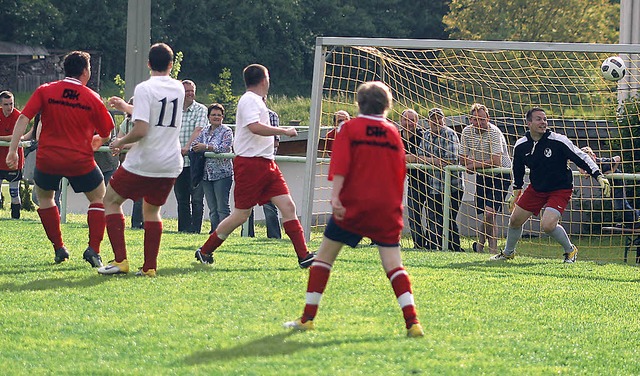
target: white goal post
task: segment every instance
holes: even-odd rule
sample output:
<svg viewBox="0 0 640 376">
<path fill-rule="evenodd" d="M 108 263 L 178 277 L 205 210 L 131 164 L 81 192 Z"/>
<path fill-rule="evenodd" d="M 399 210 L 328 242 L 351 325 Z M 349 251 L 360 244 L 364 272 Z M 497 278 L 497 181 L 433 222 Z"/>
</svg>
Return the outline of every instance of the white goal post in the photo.
<svg viewBox="0 0 640 376">
<path fill-rule="evenodd" d="M 622 100 L 636 95 L 639 87 L 637 70 L 640 65 L 640 45 L 623 44 L 609 45 L 601 44 L 522 42 L 321 37 L 316 39 L 313 80 L 302 206 L 300 210 L 302 224 L 307 238 L 311 236 L 313 228 L 322 228 L 330 214 L 329 196 L 330 188 L 326 175 L 330 152 L 322 149 L 321 144 L 331 127 L 333 112 L 345 110 L 356 116 L 355 89 L 363 82 L 376 79 L 384 82 L 393 90 L 394 106 L 388 118 L 398 124 L 402 109 L 411 108 L 419 113 L 423 126 L 427 111 L 434 106 L 445 110 L 447 125 L 459 132 L 467 123 L 466 115 L 472 103 L 481 102 L 489 108 L 491 119 L 505 133 L 510 147 L 525 131 L 523 117 L 528 107 L 537 106 L 546 109 L 552 129 L 568 136 L 578 147 L 591 146 L 600 156 L 633 155 L 633 150 L 629 147 L 626 133 L 618 125 Z M 574 204 L 563 222 L 571 236 L 587 236 L 596 233 L 589 222 L 596 223 L 596 219 L 586 216 L 587 211 L 599 211 L 598 229 L 614 221 L 617 214 L 611 205 L 606 203 L 579 208 L 598 195 L 597 189 L 576 171 Z M 621 55 L 627 64 L 628 75 L 618 83 L 602 80 L 599 70 L 600 63 L 609 55 Z M 468 238 L 475 238 L 474 214 L 468 211 L 460 222 Z M 624 161 L 624 180 L 632 186 L 636 178 L 634 160 Z M 469 206 L 473 205 L 473 179 L 468 177 L 465 200 Z M 533 238 L 541 235 L 533 220 L 526 232 Z M 403 236 L 402 247 L 411 248 L 407 238 Z M 504 212 L 500 224 L 505 226 Z M 424 225 L 430 227 L 426 217 Z"/>
</svg>

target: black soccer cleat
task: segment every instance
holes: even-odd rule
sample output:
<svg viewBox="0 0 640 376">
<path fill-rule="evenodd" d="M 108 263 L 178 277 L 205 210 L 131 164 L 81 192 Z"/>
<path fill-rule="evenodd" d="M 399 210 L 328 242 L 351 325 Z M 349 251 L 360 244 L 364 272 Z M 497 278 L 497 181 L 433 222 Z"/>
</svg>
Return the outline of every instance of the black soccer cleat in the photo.
<svg viewBox="0 0 640 376">
<path fill-rule="evenodd" d="M 316 253 L 314 252 L 312 253 L 308 253 L 304 258 L 300 259 L 299 260 L 299 264 L 300 268 L 306 269 L 304 268 L 309 268 L 315 259 L 316 255 Z"/>
<path fill-rule="evenodd" d="M 69 258 L 69 253 L 65 247 L 64 246 L 54 251 L 55 255 L 54 260 L 56 264 L 58 264 L 68 260 Z"/>
<path fill-rule="evenodd" d="M 93 268 L 98 268 L 103 266 L 102 262 L 101 257 L 92 247 L 88 247 L 85 251 L 83 255 L 83 259 L 89 263 Z"/>
<path fill-rule="evenodd" d="M 11 204 L 11 218 L 14 219 L 20 219 L 20 214 L 21 204 Z"/>
<path fill-rule="evenodd" d="M 214 262 L 214 258 L 213 253 L 207 254 L 203 253 L 201 249 L 202 248 L 198 248 L 195 253 L 195 257 L 200 263 L 207 264 L 213 264 Z"/>
</svg>

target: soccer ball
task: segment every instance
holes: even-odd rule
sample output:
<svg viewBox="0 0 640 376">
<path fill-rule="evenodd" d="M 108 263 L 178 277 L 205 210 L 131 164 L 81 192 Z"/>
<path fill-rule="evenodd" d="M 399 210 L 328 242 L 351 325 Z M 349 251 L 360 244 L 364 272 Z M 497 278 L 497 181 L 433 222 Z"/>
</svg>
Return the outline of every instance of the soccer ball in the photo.
<svg viewBox="0 0 640 376">
<path fill-rule="evenodd" d="M 626 69 L 624 61 L 620 57 L 616 56 L 611 56 L 604 60 L 601 66 L 601 73 L 604 79 L 611 81 L 617 81 L 623 78 L 626 73 Z"/>
</svg>

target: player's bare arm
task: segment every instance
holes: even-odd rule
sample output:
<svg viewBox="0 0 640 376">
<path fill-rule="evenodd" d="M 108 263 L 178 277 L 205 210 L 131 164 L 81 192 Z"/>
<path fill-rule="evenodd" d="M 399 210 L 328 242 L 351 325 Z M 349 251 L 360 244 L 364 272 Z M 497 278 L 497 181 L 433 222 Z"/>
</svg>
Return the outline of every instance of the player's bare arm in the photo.
<svg viewBox="0 0 640 376">
<path fill-rule="evenodd" d="M 340 193 L 342 189 L 344 182 L 344 176 L 340 175 L 334 175 L 333 180 L 333 186 L 331 196 L 331 203 L 334 215 L 337 220 L 343 220 L 346 212 L 346 211 L 339 198 Z"/>
<path fill-rule="evenodd" d="M 136 120 L 133 127 L 131 131 L 121 138 L 116 138 L 109 146 L 113 153 L 119 153 L 125 145 L 128 145 L 136 142 L 145 137 L 148 132 L 149 128 L 149 123 L 141 120 Z"/>
<path fill-rule="evenodd" d="M 257 135 L 264 136 L 287 135 L 285 136 L 293 137 L 297 136 L 297 132 L 295 128 L 291 127 L 271 127 L 273 126 L 263 124 L 259 122 L 255 122 L 248 125 L 247 124 L 247 128 L 253 133 Z"/>
<path fill-rule="evenodd" d="M 18 165 L 18 155 L 17 150 L 19 142 L 25 132 L 27 126 L 29 122 L 29 118 L 21 114 L 18 118 L 16 122 L 10 142 L 8 153 L 6 158 L 6 162 L 7 166 L 11 169 L 17 169 Z"/>
<path fill-rule="evenodd" d="M 108 104 L 113 108 L 128 114 L 132 114 L 133 109 L 133 105 L 132 105 L 128 103 L 123 99 L 119 97 L 115 96 L 108 98 Z"/>
</svg>

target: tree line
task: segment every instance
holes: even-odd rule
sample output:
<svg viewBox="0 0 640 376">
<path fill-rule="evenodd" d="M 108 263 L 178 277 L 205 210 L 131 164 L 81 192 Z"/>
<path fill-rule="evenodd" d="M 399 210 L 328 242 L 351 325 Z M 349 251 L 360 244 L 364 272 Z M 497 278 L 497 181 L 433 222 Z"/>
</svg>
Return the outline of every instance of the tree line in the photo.
<svg viewBox="0 0 640 376">
<path fill-rule="evenodd" d="M 249 63 L 261 63 L 270 69 L 275 94 L 308 95 L 311 85 L 315 40 L 317 36 L 456 39 L 479 39 L 569 42 L 615 42 L 617 38 L 619 0 L 543 0 L 532 2 L 509 0 L 476 1 L 472 0 L 372 0 L 365 2 L 357 0 L 200 0 L 180 1 L 156 0 L 152 2 L 151 40 L 165 42 L 184 54 L 181 78 L 189 77 L 199 82 L 214 82 L 225 68 L 229 68 L 234 83 L 241 83 L 241 69 Z M 110 80 L 117 74 L 124 74 L 126 42 L 127 0 L 22 0 L 18 1 L 0 0 L 3 11 L 0 15 L 0 40 L 55 49 L 78 49 L 96 51 L 102 54 L 103 79 Z"/>
</svg>

